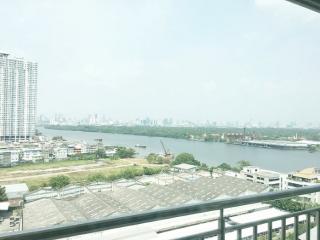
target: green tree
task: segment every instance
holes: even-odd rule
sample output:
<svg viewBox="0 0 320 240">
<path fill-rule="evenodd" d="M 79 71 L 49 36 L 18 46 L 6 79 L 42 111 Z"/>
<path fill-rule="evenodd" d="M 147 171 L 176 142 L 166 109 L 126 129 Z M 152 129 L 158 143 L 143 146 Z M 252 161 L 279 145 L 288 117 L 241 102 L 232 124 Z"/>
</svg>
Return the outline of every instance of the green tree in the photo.
<svg viewBox="0 0 320 240">
<path fill-rule="evenodd" d="M 182 153 L 178 155 L 177 155 L 175 159 L 172 163 L 173 165 L 177 165 L 183 163 L 199 166 L 201 165 L 200 161 L 196 160 L 192 154 L 188 153 Z"/>
<path fill-rule="evenodd" d="M 252 164 L 248 161 L 246 160 L 242 160 L 238 162 L 237 163 L 237 167 L 240 171 L 241 170 L 245 167 L 249 166 Z"/>
<path fill-rule="evenodd" d="M 2 201 L 6 201 L 7 199 L 6 190 L 5 192 L 5 187 L 1 187 L 0 185 L 0 203 Z"/>
<path fill-rule="evenodd" d="M 158 155 L 159 154 L 151 153 L 146 157 L 148 158 L 146 158 L 149 163 L 156 164 L 162 164 L 164 163 L 164 159 L 163 157 Z"/>
<path fill-rule="evenodd" d="M 52 188 L 56 189 L 60 189 L 68 185 L 69 183 L 70 185 L 70 178 L 67 176 L 63 175 L 59 175 L 54 177 L 53 177 L 49 179 L 49 184 Z"/>
<path fill-rule="evenodd" d="M 200 168 L 201 170 L 205 170 L 208 171 L 209 169 L 208 165 L 204 163 L 201 163 Z"/>
<path fill-rule="evenodd" d="M 65 139 L 61 136 L 55 136 L 51 138 L 53 139 L 51 140 L 56 141 L 65 141 Z"/>
<path fill-rule="evenodd" d="M 233 169 L 230 165 L 226 163 L 224 163 L 220 164 L 217 168 L 218 168 L 225 171 L 228 170 L 233 170 Z"/>
<path fill-rule="evenodd" d="M 103 148 L 98 148 L 95 153 L 96 154 L 96 158 L 98 159 L 101 158 L 105 158 L 106 156 L 105 149 Z"/>
<path fill-rule="evenodd" d="M 122 147 L 118 147 L 116 151 L 116 154 L 115 155 L 120 158 L 133 158 L 136 153 L 134 149 L 130 148 Z"/>
</svg>

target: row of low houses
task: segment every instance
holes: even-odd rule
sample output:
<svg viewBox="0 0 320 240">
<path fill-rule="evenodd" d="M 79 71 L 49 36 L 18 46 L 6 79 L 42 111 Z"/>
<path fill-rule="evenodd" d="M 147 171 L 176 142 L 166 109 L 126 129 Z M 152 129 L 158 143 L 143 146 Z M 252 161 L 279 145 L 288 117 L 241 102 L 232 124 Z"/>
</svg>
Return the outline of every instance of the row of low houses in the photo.
<svg viewBox="0 0 320 240">
<path fill-rule="evenodd" d="M 30 162 L 34 163 L 36 162 L 45 161 L 46 162 L 54 159 L 59 160 L 66 159 L 68 156 L 68 148 L 64 147 L 40 148 L 42 147 L 33 146 L 35 147 L 21 148 L 15 148 L 1 149 L 0 152 L 0 167 L 7 167 L 17 165 L 20 163 L 25 163 Z"/>
<path fill-rule="evenodd" d="M 8 167 L 28 162 L 32 163 L 39 162 L 48 162 L 52 160 L 62 160 L 75 155 L 84 154 L 91 154 L 96 152 L 99 147 L 96 145 L 90 145 L 84 142 L 78 143 L 71 143 L 63 141 L 48 141 L 46 142 L 38 142 L 38 143 L 23 145 L 25 144 L 15 145 L 4 145 L 0 146 L 0 167 Z M 106 149 L 106 155 L 110 157 L 114 155 L 116 150 L 112 148 L 113 149 Z"/>
</svg>

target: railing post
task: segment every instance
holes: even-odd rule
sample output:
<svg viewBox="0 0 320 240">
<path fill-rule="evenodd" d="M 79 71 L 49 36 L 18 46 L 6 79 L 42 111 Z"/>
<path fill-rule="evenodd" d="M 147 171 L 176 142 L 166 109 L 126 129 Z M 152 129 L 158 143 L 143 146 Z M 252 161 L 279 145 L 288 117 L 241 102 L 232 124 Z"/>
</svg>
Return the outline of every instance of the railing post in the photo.
<svg viewBox="0 0 320 240">
<path fill-rule="evenodd" d="M 257 234 L 258 236 L 257 231 L 257 225 L 253 226 L 253 240 L 257 240 Z"/>
<path fill-rule="evenodd" d="M 316 213 L 316 217 L 317 231 L 317 239 L 320 239 L 320 211 L 317 211 Z"/>
<path fill-rule="evenodd" d="M 299 216 L 295 216 L 294 219 L 294 240 L 298 240 L 298 235 L 299 233 L 298 234 L 299 230 L 298 232 L 299 228 L 298 229 L 299 225 Z"/>
<path fill-rule="evenodd" d="M 272 222 L 268 222 L 268 240 L 272 240 Z"/>
<path fill-rule="evenodd" d="M 309 240 L 310 240 L 310 226 L 311 228 L 310 221 L 310 215 L 309 212 L 306 216 L 306 239 Z"/>
<path fill-rule="evenodd" d="M 286 219 L 285 218 L 281 220 L 281 240 L 285 240 L 286 238 Z"/>
<path fill-rule="evenodd" d="M 316 223 L 317 235 L 317 239 L 320 239 L 320 211 L 317 211 L 316 214 Z"/>
<path fill-rule="evenodd" d="M 224 214 L 224 209 L 220 209 L 220 215 L 218 227 L 219 227 L 220 233 L 218 236 L 218 240 L 225 240 L 225 229 Z"/>
<path fill-rule="evenodd" d="M 237 240 L 241 240 L 242 238 L 242 229 L 238 229 L 237 232 Z"/>
</svg>

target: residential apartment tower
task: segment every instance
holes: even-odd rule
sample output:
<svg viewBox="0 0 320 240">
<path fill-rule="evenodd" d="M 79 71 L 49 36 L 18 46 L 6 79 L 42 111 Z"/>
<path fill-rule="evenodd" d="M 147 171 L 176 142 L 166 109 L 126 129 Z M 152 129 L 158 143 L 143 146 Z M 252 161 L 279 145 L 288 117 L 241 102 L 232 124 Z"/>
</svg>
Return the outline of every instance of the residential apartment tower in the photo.
<svg viewBox="0 0 320 240">
<path fill-rule="evenodd" d="M 13 58 L 8 55 L 10 54 L 0 53 L 0 141 L 20 141 L 29 140 L 35 133 L 36 114 L 37 96 L 37 81 L 38 71 L 37 63 L 26 61 L 22 58 Z"/>
</svg>

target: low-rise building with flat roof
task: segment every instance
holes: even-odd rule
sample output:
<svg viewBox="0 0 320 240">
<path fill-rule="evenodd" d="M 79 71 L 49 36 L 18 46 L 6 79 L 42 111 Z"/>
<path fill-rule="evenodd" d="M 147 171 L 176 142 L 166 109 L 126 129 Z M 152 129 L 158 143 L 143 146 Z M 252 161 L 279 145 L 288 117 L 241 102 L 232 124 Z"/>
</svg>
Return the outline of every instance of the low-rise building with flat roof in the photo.
<svg viewBox="0 0 320 240">
<path fill-rule="evenodd" d="M 68 149 L 64 147 L 57 147 L 53 149 L 53 155 L 54 159 L 59 160 L 67 159 L 68 155 Z"/>
<path fill-rule="evenodd" d="M 18 184 L 14 184 L 2 185 L 5 187 L 5 191 L 11 208 L 18 207 L 22 205 L 24 197 L 25 194 L 29 192 L 29 190 L 28 186 L 24 183 L 20 183 Z"/>
<path fill-rule="evenodd" d="M 272 188 L 277 189 L 281 189 L 282 187 L 282 178 L 280 173 L 273 171 L 262 169 L 258 167 L 252 166 L 246 166 L 248 167 L 244 167 L 241 173 L 244 177 L 246 180 L 266 185 Z"/>
<path fill-rule="evenodd" d="M 21 151 L 21 160 L 24 162 L 37 162 L 44 159 L 43 158 L 43 157 L 41 148 L 23 148 Z"/>
<path fill-rule="evenodd" d="M 1 149 L 0 152 L 0 167 L 9 167 L 18 164 L 19 160 L 19 151 L 17 150 L 5 149 Z"/>
<path fill-rule="evenodd" d="M 173 166 L 173 170 L 176 172 L 195 172 L 197 168 L 197 166 L 189 164 L 182 163 L 182 164 L 175 165 Z"/>
</svg>

